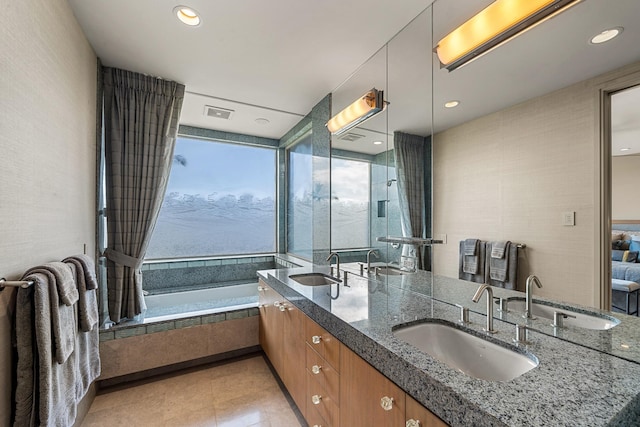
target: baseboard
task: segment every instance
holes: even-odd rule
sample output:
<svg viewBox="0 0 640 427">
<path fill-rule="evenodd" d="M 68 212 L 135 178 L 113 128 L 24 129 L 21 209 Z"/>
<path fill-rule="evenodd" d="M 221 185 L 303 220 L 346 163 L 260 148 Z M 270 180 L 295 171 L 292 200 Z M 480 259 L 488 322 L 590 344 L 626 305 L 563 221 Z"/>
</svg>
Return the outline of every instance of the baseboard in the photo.
<svg viewBox="0 0 640 427">
<path fill-rule="evenodd" d="M 225 362 L 231 359 L 236 359 L 248 355 L 252 355 L 262 352 L 261 346 L 257 345 L 196 359 L 150 369 L 129 374 L 97 381 L 98 394 L 105 389 L 137 381 L 146 380 L 155 377 L 202 366 L 213 364 L 217 362 Z"/>
</svg>

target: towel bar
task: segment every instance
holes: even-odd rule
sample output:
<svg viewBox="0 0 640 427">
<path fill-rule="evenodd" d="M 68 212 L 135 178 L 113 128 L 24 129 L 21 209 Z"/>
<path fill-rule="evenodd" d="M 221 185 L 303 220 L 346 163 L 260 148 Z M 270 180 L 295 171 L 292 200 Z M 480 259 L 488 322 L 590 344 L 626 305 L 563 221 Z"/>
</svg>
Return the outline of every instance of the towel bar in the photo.
<svg viewBox="0 0 640 427">
<path fill-rule="evenodd" d="M 35 282 L 31 281 L 8 281 L 4 279 L 6 278 L 0 278 L 0 291 L 2 291 L 8 286 L 13 287 L 17 287 L 26 288 L 30 286 Z"/>
<path fill-rule="evenodd" d="M 526 248 L 526 244 L 516 244 L 517 248 L 524 249 Z"/>
</svg>

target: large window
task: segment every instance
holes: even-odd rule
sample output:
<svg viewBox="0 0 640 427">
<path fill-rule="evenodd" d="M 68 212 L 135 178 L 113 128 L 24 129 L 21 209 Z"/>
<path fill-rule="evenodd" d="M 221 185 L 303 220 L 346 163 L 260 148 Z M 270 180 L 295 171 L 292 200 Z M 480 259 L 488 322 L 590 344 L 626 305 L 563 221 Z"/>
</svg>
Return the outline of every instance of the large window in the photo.
<svg viewBox="0 0 640 427">
<path fill-rule="evenodd" d="M 312 236 L 313 231 L 312 216 L 313 203 L 312 146 L 311 134 L 309 133 L 288 150 L 288 167 L 287 228 L 287 252 L 309 260 L 313 258 Z"/>
<path fill-rule="evenodd" d="M 276 252 L 276 246 L 276 162 L 274 149 L 184 138 L 179 138 L 176 143 L 173 163 L 164 202 L 145 259 L 198 257 Z"/>
<path fill-rule="evenodd" d="M 331 249 L 348 249 L 365 248 L 370 246 L 369 229 L 370 195 L 371 182 L 370 177 L 370 163 L 362 161 L 343 159 L 333 157 L 331 161 Z"/>
</svg>

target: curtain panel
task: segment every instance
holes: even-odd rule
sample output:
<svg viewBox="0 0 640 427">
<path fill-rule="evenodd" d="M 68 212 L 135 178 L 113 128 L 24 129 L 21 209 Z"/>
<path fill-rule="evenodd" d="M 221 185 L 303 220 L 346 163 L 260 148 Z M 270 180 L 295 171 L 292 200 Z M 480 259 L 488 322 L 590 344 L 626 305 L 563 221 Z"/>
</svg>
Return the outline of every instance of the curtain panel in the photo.
<svg viewBox="0 0 640 427">
<path fill-rule="evenodd" d="M 397 182 L 403 237 L 425 237 L 426 216 L 425 207 L 425 150 L 426 138 L 398 131 L 394 131 L 394 153 L 397 177 Z M 422 269 L 430 268 L 425 258 L 426 254 L 422 246 L 411 247 L 405 244 L 401 255 L 415 257 L 417 261 L 417 268 Z"/>
<path fill-rule="evenodd" d="M 104 114 L 107 232 L 108 240 L 106 252 L 109 318 L 117 323 L 126 318 L 132 318 L 146 309 L 142 292 L 142 280 L 141 267 L 164 196 L 170 171 L 185 87 L 178 83 L 119 69 L 104 67 Z"/>
</svg>

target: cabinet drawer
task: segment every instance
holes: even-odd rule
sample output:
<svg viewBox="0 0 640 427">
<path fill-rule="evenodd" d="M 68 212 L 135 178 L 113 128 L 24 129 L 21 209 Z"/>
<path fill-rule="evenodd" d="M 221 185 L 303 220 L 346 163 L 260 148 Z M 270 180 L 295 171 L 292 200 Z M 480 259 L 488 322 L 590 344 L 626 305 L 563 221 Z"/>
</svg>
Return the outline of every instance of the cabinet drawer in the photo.
<svg viewBox="0 0 640 427">
<path fill-rule="evenodd" d="M 306 344 L 306 369 L 310 374 L 310 376 L 322 386 L 330 397 L 336 402 L 339 402 L 339 375 L 336 370 L 323 359 L 317 352 L 313 350 L 310 344 Z"/>
<path fill-rule="evenodd" d="M 323 358 L 339 373 L 340 347 L 340 342 L 311 319 L 306 317 L 305 334 L 306 342 Z"/>
<path fill-rule="evenodd" d="M 330 426 L 337 427 L 339 423 L 339 415 L 338 402 L 331 398 L 323 386 L 313 378 L 313 374 L 307 370 L 307 402 L 306 404 L 308 416 L 315 411 L 322 419 L 325 424 Z"/>
<path fill-rule="evenodd" d="M 309 404 L 307 409 L 307 413 L 306 420 L 309 427 L 336 427 L 324 420 L 317 410 L 313 404 Z"/>
</svg>

